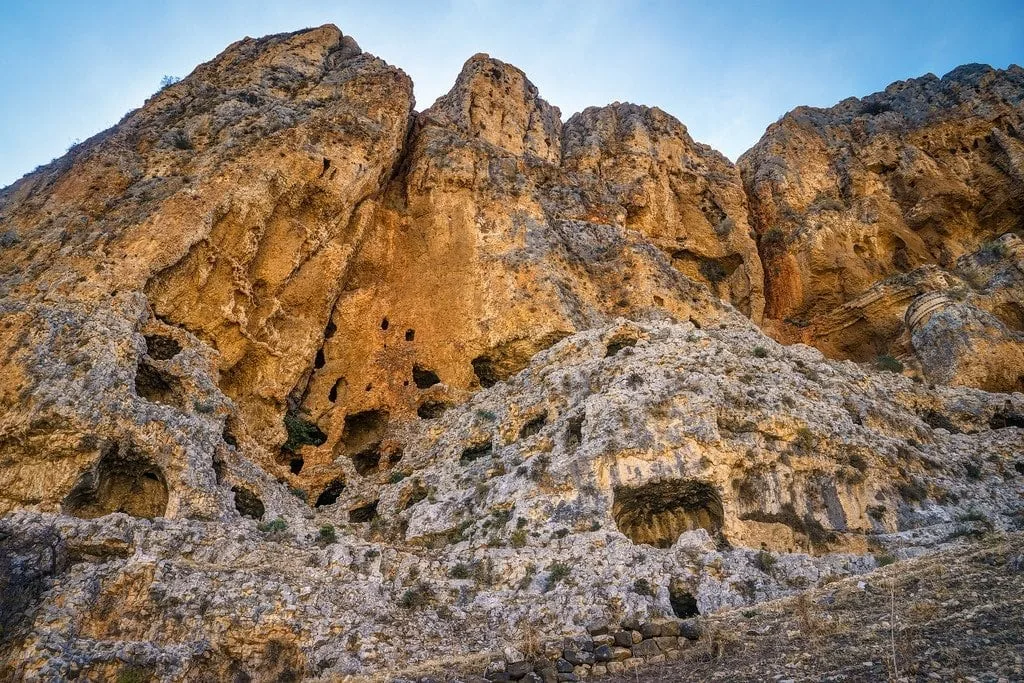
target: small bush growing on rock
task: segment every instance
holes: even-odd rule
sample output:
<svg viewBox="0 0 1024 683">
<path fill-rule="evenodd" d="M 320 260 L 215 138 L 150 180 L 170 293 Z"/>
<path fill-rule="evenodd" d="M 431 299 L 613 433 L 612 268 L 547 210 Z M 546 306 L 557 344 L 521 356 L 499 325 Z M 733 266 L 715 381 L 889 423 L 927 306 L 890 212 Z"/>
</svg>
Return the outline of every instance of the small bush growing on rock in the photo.
<svg viewBox="0 0 1024 683">
<path fill-rule="evenodd" d="M 755 557 L 754 562 L 755 567 L 765 574 L 771 574 L 774 567 L 777 561 L 776 557 L 771 553 L 764 550 L 760 550 Z"/>
<path fill-rule="evenodd" d="M 414 609 L 421 608 L 429 604 L 433 598 L 433 591 L 430 585 L 424 582 L 420 582 L 415 587 L 408 589 L 404 592 L 399 600 L 399 606 L 405 609 Z"/>
<path fill-rule="evenodd" d="M 896 373 L 902 373 L 904 367 L 902 363 L 893 356 L 887 354 L 883 354 L 876 357 L 876 366 L 881 370 Z"/>
<path fill-rule="evenodd" d="M 326 524 L 319 528 L 318 538 L 321 543 L 327 545 L 335 543 L 337 539 L 336 532 L 334 526 L 330 524 Z"/>
<path fill-rule="evenodd" d="M 482 419 L 489 421 L 494 421 L 496 418 L 496 414 L 490 410 L 478 409 L 475 414 Z"/>
<path fill-rule="evenodd" d="M 752 352 L 755 358 L 764 358 L 768 356 L 768 351 L 764 347 L 760 346 L 755 346 Z"/>
<path fill-rule="evenodd" d="M 288 436 L 283 448 L 296 453 L 303 445 L 312 445 L 317 446 L 321 445 L 327 440 L 326 436 L 315 424 L 294 412 L 290 412 L 284 416 L 284 423 Z"/>
<path fill-rule="evenodd" d="M 405 473 L 396 471 L 391 474 L 388 480 L 390 484 L 396 484 L 400 482 L 408 476 Z"/>
<path fill-rule="evenodd" d="M 130 666 L 120 670 L 115 681 L 118 683 L 145 683 L 149 678 L 144 670 L 134 666 Z"/>
<path fill-rule="evenodd" d="M 701 275 L 711 283 L 717 284 L 726 279 L 728 274 L 723 266 L 719 263 L 711 259 L 702 259 L 698 268 Z"/>
<path fill-rule="evenodd" d="M 896 558 L 892 555 L 887 553 L 881 553 L 883 554 L 874 555 L 874 558 L 878 567 L 883 567 L 892 564 L 896 562 Z"/>
<path fill-rule="evenodd" d="M 979 261 L 983 264 L 990 264 L 1008 255 L 1009 251 L 1004 243 L 996 241 L 991 241 L 984 244 L 978 253 Z"/>
<path fill-rule="evenodd" d="M 185 151 L 193 149 L 193 145 L 191 141 L 185 133 L 181 131 L 176 131 L 171 138 L 171 145 L 177 149 Z"/>
<path fill-rule="evenodd" d="M 563 563 L 555 562 L 547 567 L 548 574 L 545 585 L 545 592 L 553 590 L 556 586 L 570 575 L 571 571 L 570 567 Z"/>
<path fill-rule="evenodd" d="M 260 523 L 257 528 L 262 532 L 267 533 L 279 533 L 284 532 L 287 528 L 287 523 L 281 516 L 271 521 Z"/>
<path fill-rule="evenodd" d="M 308 495 L 306 491 L 300 488 L 296 487 L 290 487 L 289 490 L 292 495 L 301 500 L 308 503 Z"/>
<path fill-rule="evenodd" d="M 527 541 L 527 532 L 523 529 L 518 529 L 511 534 L 510 541 L 511 546 L 516 549 L 524 547 Z"/>
<path fill-rule="evenodd" d="M 169 75 L 164 75 L 160 81 L 160 88 L 161 90 L 180 82 L 180 78 L 175 76 Z"/>
<path fill-rule="evenodd" d="M 632 591 L 640 595 L 654 597 L 656 593 L 646 578 L 639 578 L 634 581 Z"/>
<path fill-rule="evenodd" d="M 471 574 L 470 567 L 464 563 L 460 562 L 453 566 L 448 573 L 451 578 L 458 579 L 469 579 Z"/>
</svg>

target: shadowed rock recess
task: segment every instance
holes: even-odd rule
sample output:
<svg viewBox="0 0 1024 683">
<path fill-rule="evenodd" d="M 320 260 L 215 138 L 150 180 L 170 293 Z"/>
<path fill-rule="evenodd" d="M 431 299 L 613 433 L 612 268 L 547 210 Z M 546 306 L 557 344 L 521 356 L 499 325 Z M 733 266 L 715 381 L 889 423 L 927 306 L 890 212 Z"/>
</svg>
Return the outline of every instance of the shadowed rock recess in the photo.
<svg viewBox="0 0 1024 683">
<path fill-rule="evenodd" d="M 865 99 L 787 113 L 735 166 L 660 109 L 616 103 L 563 118 L 520 70 L 485 55 L 470 57 L 449 93 L 416 113 L 409 78 L 330 26 L 236 43 L 111 127 L 0 192 L 0 678 L 18 680 L 481 680 L 572 681 L 692 656 L 727 667 L 730 649 L 706 635 L 709 615 L 741 611 L 938 550 L 954 554 L 972 543 L 1012 543 L 1024 519 L 1024 394 L 1024 377 L 1024 70 L 973 66 L 899 83 Z M 1000 676 L 1022 677 L 1018 637 L 989 656 Z M 1024 561 L 1007 550 L 1004 572 L 1020 572 Z"/>
</svg>

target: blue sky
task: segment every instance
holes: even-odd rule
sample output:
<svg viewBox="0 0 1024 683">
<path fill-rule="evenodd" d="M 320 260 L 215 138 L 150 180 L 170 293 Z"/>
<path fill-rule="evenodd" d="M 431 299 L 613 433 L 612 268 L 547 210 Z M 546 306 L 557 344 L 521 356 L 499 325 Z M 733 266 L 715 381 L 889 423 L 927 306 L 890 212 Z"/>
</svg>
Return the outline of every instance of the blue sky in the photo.
<svg viewBox="0 0 1024 683">
<path fill-rule="evenodd" d="M 1001 68 L 1024 61 L 1024 0 L 808 2 L 705 2 L 430 0 L 408 2 L 283 0 L 82 1 L 2 0 L 0 12 L 0 187 L 64 152 L 71 143 L 109 127 L 156 90 L 163 74 L 183 76 L 237 39 L 334 22 L 365 49 L 406 70 L 416 83 L 417 109 L 423 109 L 451 86 L 464 60 L 479 51 L 522 67 L 547 100 L 560 107 L 565 118 L 584 107 L 624 100 L 658 106 L 682 120 L 696 139 L 712 145 L 734 159 L 756 141 L 769 123 L 797 105 L 828 106 L 850 95 L 863 96 L 896 81 L 930 72 L 940 76 L 961 63 L 984 62 Z"/>
</svg>

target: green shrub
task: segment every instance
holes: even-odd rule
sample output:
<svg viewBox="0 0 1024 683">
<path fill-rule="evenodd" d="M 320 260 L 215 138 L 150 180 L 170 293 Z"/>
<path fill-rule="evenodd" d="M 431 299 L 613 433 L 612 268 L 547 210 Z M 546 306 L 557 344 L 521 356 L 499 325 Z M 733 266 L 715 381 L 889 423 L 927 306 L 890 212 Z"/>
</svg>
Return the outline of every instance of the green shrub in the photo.
<svg viewBox="0 0 1024 683">
<path fill-rule="evenodd" d="M 518 529 L 511 534 L 510 541 L 511 546 L 516 549 L 524 547 L 527 541 L 527 532 L 523 529 Z"/>
<path fill-rule="evenodd" d="M 760 358 L 764 358 L 768 356 L 768 351 L 764 347 L 760 346 L 755 346 L 752 352 L 755 357 Z"/>
<path fill-rule="evenodd" d="M 646 578 L 639 578 L 634 581 L 632 591 L 640 595 L 654 597 L 656 593 Z"/>
<path fill-rule="evenodd" d="M 284 423 L 288 436 L 283 448 L 295 453 L 305 445 L 319 446 L 326 442 L 327 437 L 315 424 L 295 412 L 288 412 L 284 418 Z"/>
<path fill-rule="evenodd" d="M 545 586 L 545 593 L 553 589 L 570 575 L 571 571 L 568 565 L 559 562 L 555 562 L 547 567 L 548 574 Z"/>
<path fill-rule="evenodd" d="M 453 566 L 448 573 L 451 578 L 458 579 L 468 579 L 471 575 L 470 567 L 464 563 L 460 562 Z"/>
<path fill-rule="evenodd" d="M 391 474 L 389 478 L 389 484 L 396 484 L 400 482 L 408 476 L 406 473 L 396 471 Z"/>
<path fill-rule="evenodd" d="M 279 533 L 285 531 L 287 528 L 287 523 L 282 517 L 278 517 L 271 521 L 263 522 L 258 525 L 258 529 L 262 532 L 269 533 Z"/>
<path fill-rule="evenodd" d="M 160 88 L 161 90 L 180 82 L 180 78 L 175 76 L 168 75 L 164 75 L 160 81 Z"/>
<path fill-rule="evenodd" d="M 320 527 L 318 537 L 320 542 L 326 545 L 335 543 L 337 539 L 336 532 L 334 526 L 330 524 L 327 524 Z"/>
<path fill-rule="evenodd" d="M 193 145 L 187 134 L 182 131 L 176 131 L 172 136 L 171 143 L 176 149 L 183 150 L 189 150 L 193 149 Z"/>
<path fill-rule="evenodd" d="M 404 592 L 399 600 L 399 606 L 405 609 L 415 609 L 424 607 L 430 603 L 433 598 L 433 591 L 429 584 L 421 582 L 414 587 L 409 589 Z"/>
<path fill-rule="evenodd" d="M 877 566 L 882 567 L 892 564 L 896 562 L 896 558 L 892 555 L 887 553 L 883 553 L 874 556 Z"/>
<path fill-rule="evenodd" d="M 904 368 L 903 364 L 899 360 L 892 356 L 887 354 L 883 354 L 876 357 L 876 366 L 881 370 L 896 373 L 902 373 Z"/>
<path fill-rule="evenodd" d="M 755 557 L 754 564 L 759 570 L 766 574 L 771 574 L 773 568 L 777 562 L 777 558 L 771 553 L 764 550 L 760 550 Z"/>
</svg>

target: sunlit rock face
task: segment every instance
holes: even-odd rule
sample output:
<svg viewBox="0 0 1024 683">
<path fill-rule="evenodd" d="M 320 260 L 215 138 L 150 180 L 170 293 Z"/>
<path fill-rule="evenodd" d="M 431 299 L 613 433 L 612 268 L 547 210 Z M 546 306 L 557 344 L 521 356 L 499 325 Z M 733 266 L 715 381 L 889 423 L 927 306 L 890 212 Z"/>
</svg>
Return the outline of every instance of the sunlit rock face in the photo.
<svg viewBox="0 0 1024 683">
<path fill-rule="evenodd" d="M 660 109 L 616 103 L 563 118 L 520 70 L 483 54 L 469 58 L 449 94 L 416 113 L 409 77 L 327 27 L 239 42 L 105 131 L 0 193 L 0 589 L 18 599 L 0 601 L 0 679 L 282 680 L 474 671 L 489 652 L 519 664 L 539 654 L 537 643 L 641 619 L 680 617 L 759 602 L 876 567 L 875 554 L 918 555 L 966 534 L 1019 526 L 1024 417 L 1021 395 L 984 392 L 1020 390 L 1023 284 L 1014 185 L 1019 72 L 972 69 L 891 89 L 892 110 L 858 103 L 785 117 L 737 168 Z M 993 141 L 949 160 L 922 132 L 981 130 L 985 121 Z M 781 209 L 831 183 L 847 204 L 825 210 L 832 222 L 808 228 L 822 211 Z M 871 360 L 894 354 L 924 381 L 824 356 Z M 899 144 L 896 171 L 857 161 L 884 150 Z M 900 172 L 931 193 L 909 205 Z M 757 327 L 763 316 L 773 335 L 820 346 L 779 345 Z M 877 236 L 873 253 L 854 249 L 867 225 Z M 876 207 L 877 220 L 856 222 L 852 207 Z M 807 323 L 784 322 L 793 310 L 807 312 Z M 850 271 L 839 281 L 825 254 Z M 774 215 L 789 217 L 779 240 Z"/>
<path fill-rule="evenodd" d="M 766 326 L 778 339 L 813 343 L 831 356 L 863 360 L 888 351 L 906 330 L 899 322 L 910 291 L 903 282 L 920 278 L 916 269 L 936 265 L 954 277 L 964 277 L 960 256 L 991 248 L 1002 235 L 1019 235 L 1024 229 L 1024 70 L 1014 65 L 1003 71 L 980 65 L 961 66 L 940 79 L 931 75 L 897 83 L 865 99 L 850 98 L 829 109 L 800 107 L 770 126 L 763 139 L 739 159 L 765 271 Z M 863 309 L 859 315 L 835 314 L 843 305 Z M 943 284 L 912 285 L 926 292 Z M 837 331 L 837 324 L 850 329 L 848 333 Z"/>
</svg>

